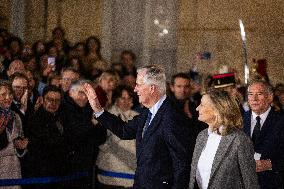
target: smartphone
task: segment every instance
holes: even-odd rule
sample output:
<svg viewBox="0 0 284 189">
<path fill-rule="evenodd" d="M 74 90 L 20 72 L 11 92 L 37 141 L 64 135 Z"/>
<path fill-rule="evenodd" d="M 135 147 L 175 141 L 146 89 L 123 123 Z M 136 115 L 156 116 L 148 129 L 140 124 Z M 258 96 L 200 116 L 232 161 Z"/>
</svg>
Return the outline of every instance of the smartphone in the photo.
<svg viewBox="0 0 284 189">
<path fill-rule="evenodd" d="M 55 57 L 48 57 L 48 64 L 51 65 L 55 65 Z"/>
<path fill-rule="evenodd" d="M 55 57 L 48 57 L 48 64 L 53 66 L 52 70 L 55 71 Z"/>
</svg>

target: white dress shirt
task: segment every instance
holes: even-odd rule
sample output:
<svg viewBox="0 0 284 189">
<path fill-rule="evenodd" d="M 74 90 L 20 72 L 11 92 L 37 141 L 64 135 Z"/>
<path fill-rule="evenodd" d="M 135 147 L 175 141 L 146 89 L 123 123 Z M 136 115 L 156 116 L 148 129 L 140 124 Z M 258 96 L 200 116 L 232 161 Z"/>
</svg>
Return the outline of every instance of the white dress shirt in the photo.
<svg viewBox="0 0 284 189">
<path fill-rule="evenodd" d="M 203 150 L 199 158 L 198 165 L 197 164 L 196 178 L 199 188 L 203 189 L 207 189 L 209 182 L 212 167 L 215 155 L 217 151 L 219 144 L 221 140 L 222 136 L 217 134 L 217 133 L 209 131 L 209 128 L 208 130 L 208 137 L 206 145 Z"/>
<path fill-rule="evenodd" d="M 166 95 L 163 95 L 160 99 L 155 105 L 150 108 L 149 107 L 149 111 L 150 111 L 152 115 L 149 123 L 150 124 L 156 114 L 164 101 L 166 99 Z"/>
<path fill-rule="evenodd" d="M 271 109 L 271 107 L 269 107 L 267 111 L 260 115 L 257 115 L 256 113 L 252 111 L 251 118 L 251 134 L 250 134 L 252 138 L 253 131 L 256 124 L 257 123 L 256 118 L 258 116 L 260 117 L 260 129 L 262 129 L 262 127 Z M 261 156 L 261 154 L 256 152 L 255 151 L 254 158 L 256 160 L 260 160 Z"/>
<path fill-rule="evenodd" d="M 257 121 L 256 122 L 256 117 L 259 116 L 260 118 L 260 127 L 261 125 L 260 129 L 262 129 L 262 127 L 271 109 L 271 107 L 269 107 L 267 111 L 260 115 L 258 115 L 252 111 L 251 118 L 251 136 L 252 138 L 252 134 Z"/>
</svg>

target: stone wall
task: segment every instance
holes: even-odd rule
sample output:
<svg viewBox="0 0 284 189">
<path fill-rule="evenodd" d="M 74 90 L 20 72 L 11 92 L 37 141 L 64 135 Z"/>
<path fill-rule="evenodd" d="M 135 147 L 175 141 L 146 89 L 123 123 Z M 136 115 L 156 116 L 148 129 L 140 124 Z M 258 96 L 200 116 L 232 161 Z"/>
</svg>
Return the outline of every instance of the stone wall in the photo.
<svg viewBox="0 0 284 189">
<path fill-rule="evenodd" d="M 240 0 L 236 1 L 230 0 L 217 1 L 209 0 L 204 1 L 190 0 L 180 0 L 180 6 L 178 36 L 177 70 L 182 71 L 192 67 L 195 62 L 199 70 L 204 74 L 211 73 L 216 73 L 222 65 L 228 65 L 239 72 L 241 78 L 243 78 L 244 58 L 239 26 L 239 19 L 243 20 L 247 37 L 248 57 L 250 68 L 252 68 L 252 58 L 260 59 L 263 58 L 267 59 L 268 65 L 268 74 L 273 83 L 283 82 L 284 74 L 284 24 L 283 20 L 284 14 L 284 2 L 281 0 L 270 0 L 252 1 Z M 196 60 L 196 54 L 203 51 L 208 51 L 212 53 L 212 57 L 210 61 L 200 60 Z"/>
<path fill-rule="evenodd" d="M 210 73 L 217 73 L 220 67 L 226 65 L 238 71 L 241 78 L 243 78 L 244 58 L 239 26 L 239 19 L 243 20 L 247 37 L 248 61 L 251 68 L 253 58 L 258 59 L 267 58 L 268 66 L 268 73 L 273 83 L 283 82 L 284 74 L 284 21 L 284 0 L 261 0 L 255 1 L 237 0 L 222 0 L 218 1 L 208 0 L 201 1 L 193 0 L 145 0 L 141 1 L 123 0 L 86 0 L 82 1 L 64 0 L 23 0 L 25 13 L 25 40 L 31 43 L 38 39 L 49 39 L 53 28 L 59 25 L 66 29 L 66 38 L 73 42 L 85 39 L 91 35 L 95 35 L 102 39 L 103 54 L 106 59 L 117 61 L 118 55 L 123 49 L 133 49 L 138 56 L 139 65 L 155 62 L 169 68 L 168 75 L 176 71 L 188 71 L 195 63 L 199 71 L 205 74 Z M 153 20 L 163 11 L 162 17 L 169 19 L 170 27 L 167 38 L 158 36 Z M 0 6 L 1 10 L 0 16 L 7 18 L 0 25 L 11 29 L 11 3 L 17 0 L 1 0 Z M 196 53 L 208 50 L 212 55 L 210 61 L 196 59 Z M 48 2 L 47 9 L 48 17 L 45 17 L 45 2 Z"/>
<path fill-rule="evenodd" d="M 26 10 L 25 17 L 25 41 L 26 41 L 31 44 L 37 40 L 44 40 L 45 38 L 45 27 L 44 8 L 44 0 L 26 0 L 26 4 L 25 9 Z"/>
<path fill-rule="evenodd" d="M 11 1 L 9 0 L 1 0 L 0 5 L 0 28 L 4 28 L 9 29 L 9 27 L 11 15 L 10 16 L 11 10 Z"/>
<path fill-rule="evenodd" d="M 47 7 L 47 19 L 45 16 L 45 0 L 26 0 L 26 40 L 31 43 L 38 39 L 50 39 L 52 30 L 57 26 L 61 26 L 65 29 L 66 33 L 66 38 L 72 42 L 80 41 L 85 39 L 91 35 L 95 35 L 101 38 L 101 30 L 102 26 L 101 20 L 102 18 L 101 13 L 102 9 L 100 0 L 86 0 L 82 1 L 64 0 L 48 0 Z"/>
</svg>

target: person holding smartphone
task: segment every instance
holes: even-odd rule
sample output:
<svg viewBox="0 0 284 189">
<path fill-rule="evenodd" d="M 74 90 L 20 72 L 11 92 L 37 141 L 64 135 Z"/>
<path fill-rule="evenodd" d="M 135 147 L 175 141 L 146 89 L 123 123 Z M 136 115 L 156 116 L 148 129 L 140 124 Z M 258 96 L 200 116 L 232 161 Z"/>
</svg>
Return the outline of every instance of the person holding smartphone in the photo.
<svg viewBox="0 0 284 189">
<path fill-rule="evenodd" d="M 55 65 L 56 61 L 55 57 L 53 57 L 49 56 L 48 59 L 48 65 L 50 65 L 51 66 L 53 71 L 55 71 Z"/>
</svg>

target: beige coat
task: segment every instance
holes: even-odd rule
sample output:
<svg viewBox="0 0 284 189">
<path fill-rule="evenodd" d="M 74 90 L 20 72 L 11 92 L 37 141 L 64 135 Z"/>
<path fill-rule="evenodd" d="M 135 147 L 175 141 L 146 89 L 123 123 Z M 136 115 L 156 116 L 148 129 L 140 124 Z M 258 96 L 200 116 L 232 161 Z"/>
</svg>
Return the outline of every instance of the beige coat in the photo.
<svg viewBox="0 0 284 189">
<path fill-rule="evenodd" d="M 22 125 L 20 118 L 16 113 L 15 120 L 14 120 L 12 132 L 10 133 L 9 134 L 7 130 L 8 142 L 9 142 L 6 148 L 2 149 L 0 152 L 0 179 L 14 179 L 21 178 L 21 170 L 19 158 L 20 155 L 17 153 L 15 147 L 14 149 L 13 140 L 19 136 L 23 136 Z M 2 189 L 19 189 L 22 187 L 18 186 L 10 186 L 4 187 L 0 187 Z"/>
<path fill-rule="evenodd" d="M 121 140 L 110 131 L 108 129 L 107 134 L 107 139 L 105 143 L 101 145 L 96 165 L 102 170 L 116 172 L 131 174 L 135 174 L 136 164 L 136 147 L 135 140 Z M 98 180 L 103 184 L 119 186 L 129 187 L 133 186 L 134 180 L 132 179 L 126 179 L 110 177 L 105 176 L 98 174 Z M 111 113 L 120 117 L 124 121 L 130 120 L 135 116 L 139 114 L 132 110 L 126 112 L 122 112 L 117 106 L 112 106 L 109 111 Z"/>
</svg>

